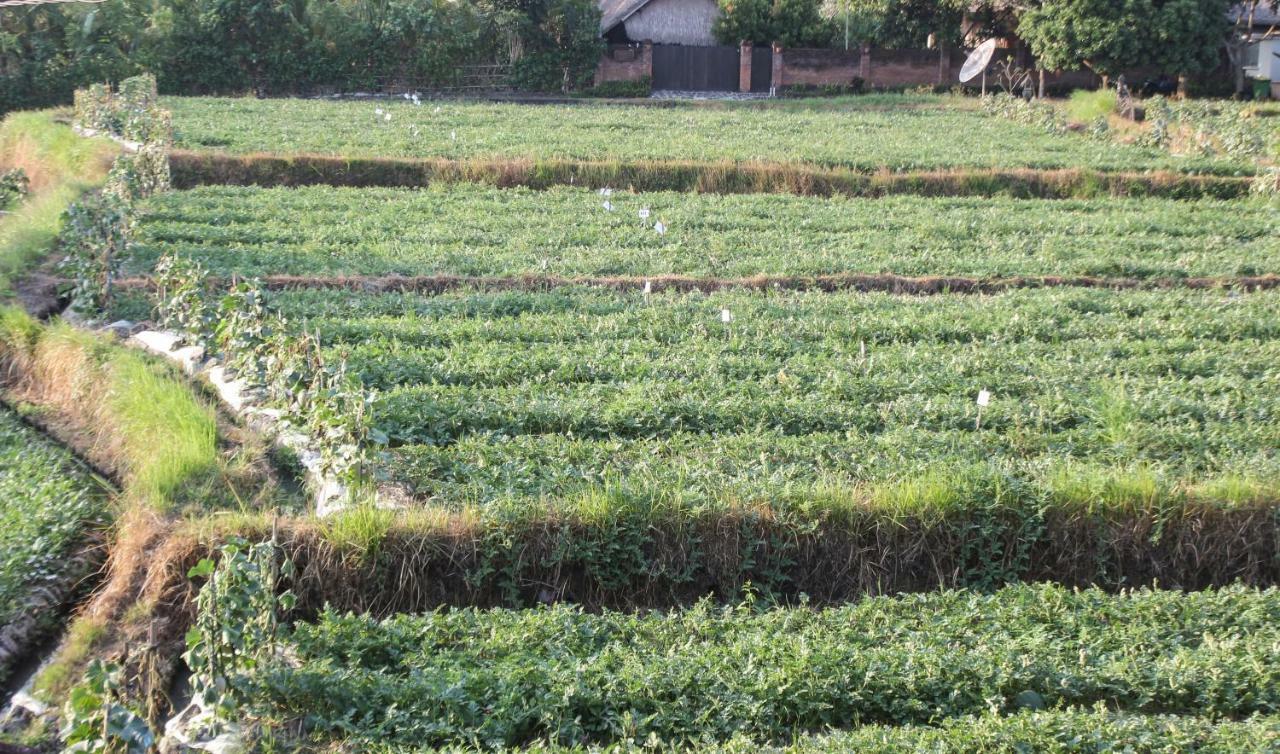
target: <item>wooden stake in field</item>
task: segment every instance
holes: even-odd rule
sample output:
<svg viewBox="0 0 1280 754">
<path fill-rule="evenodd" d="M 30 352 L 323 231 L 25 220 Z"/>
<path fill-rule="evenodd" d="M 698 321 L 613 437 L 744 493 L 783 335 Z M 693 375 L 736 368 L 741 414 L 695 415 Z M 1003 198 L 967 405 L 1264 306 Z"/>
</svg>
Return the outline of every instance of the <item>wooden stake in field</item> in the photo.
<svg viewBox="0 0 1280 754">
<path fill-rule="evenodd" d="M 721 322 L 725 325 L 726 341 L 730 341 L 732 335 L 730 326 L 733 321 L 733 316 L 729 309 L 726 308 L 721 310 L 720 316 Z"/>
</svg>

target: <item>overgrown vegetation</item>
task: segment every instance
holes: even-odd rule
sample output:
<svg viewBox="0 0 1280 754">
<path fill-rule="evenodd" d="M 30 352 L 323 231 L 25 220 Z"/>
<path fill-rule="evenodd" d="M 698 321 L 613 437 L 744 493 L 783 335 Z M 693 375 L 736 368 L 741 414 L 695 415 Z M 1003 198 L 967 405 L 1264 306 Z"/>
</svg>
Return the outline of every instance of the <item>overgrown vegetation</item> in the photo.
<svg viewBox="0 0 1280 754">
<path fill-rule="evenodd" d="M 0 126 L 0 165 L 8 169 L 20 169 L 27 175 L 30 196 L 10 214 L 0 218 L 0 290 L 10 294 L 14 277 L 45 255 L 62 225 L 62 215 L 68 205 L 85 191 L 104 181 L 115 146 L 103 139 L 85 139 L 74 134 L 70 128 L 56 122 L 50 112 L 9 114 Z"/>
<path fill-rule="evenodd" d="M 15 310 L 5 310 L 0 356 L 5 370 L 5 388 L 10 398 L 36 406 L 46 418 L 76 436 L 77 446 L 95 463 L 125 479 L 128 496 L 163 508 L 172 506 L 183 487 L 211 482 L 204 477 L 218 472 L 214 411 L 194 397 L 184 381 L 135 352 L 115 348 L 107 341 L 62 324 L 43 327 Z"/>
</svg>

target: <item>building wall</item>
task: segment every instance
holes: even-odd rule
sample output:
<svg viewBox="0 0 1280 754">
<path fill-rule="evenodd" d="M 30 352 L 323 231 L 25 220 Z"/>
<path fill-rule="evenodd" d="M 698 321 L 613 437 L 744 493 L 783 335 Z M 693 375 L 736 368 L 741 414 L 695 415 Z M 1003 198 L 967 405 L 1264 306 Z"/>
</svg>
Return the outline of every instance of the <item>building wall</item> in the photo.
<svg viewBox="0 0 1280 754">
<path fill-rule="evenodd" d="M 721 15 L 716 0 L 653 0 L 638 11 L 624 22 L 627 37 L 633 41 L 649 41 L 661 44 L 714 45 L 718 43 L 712 34 L 712 24 Z"/>
<path fill-rule="evenodd" d="M 642 44 L 610 45 L 598 64 L 594 84 L 598 85 L 606 81 L 636 81 L 652 76 L 652 45 L 648 43 Z"/>
</svg>

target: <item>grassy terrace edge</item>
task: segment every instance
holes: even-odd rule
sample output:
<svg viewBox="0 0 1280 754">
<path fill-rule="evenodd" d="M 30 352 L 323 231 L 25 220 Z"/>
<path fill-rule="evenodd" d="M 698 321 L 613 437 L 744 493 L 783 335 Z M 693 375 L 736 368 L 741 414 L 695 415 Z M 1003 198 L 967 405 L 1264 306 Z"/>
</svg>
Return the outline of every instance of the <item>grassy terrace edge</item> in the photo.
<svg viewBox="0 0 1280 754">
<path fill-rule="evenodd" d="M 735 600 L 746 583 L 784 603 L 805 597 L 815 604 L 832 604 L 872 595 L 964 587 L 984 588 L 1022 581 L 1049 581 L 1079 588 L 1094 584 L 1110 589 L 1155 585 L 1196 590 L 1238 582 L 1260 586 L 1280 584 L 1280 512 L 1272 502 L 1228 505 L 1189 501 L 1159 501 L 1146 509 L 1093 511 L 976 501 L 933 516 L 861 508 L 830 515 L 789 514 L 762 507 L 688 515 L 618 505 L 604 494 L 580 500 L 575 509 L 510 512 L 415 510 L 400 512 L 359 507 L 320 520 L 231 514 L 188 521 L 173 535 L 155 566 L 169 575 L 154 581 L 176 591 L 186 590 L 185 572 L 230 537 L 256 541 L 274 536 L 299 570 L 295 587 L 303 613 L 327 606 L 382 615 L 429 610 L 443 605 L 522 606 L 565 600 L 593 608 L 647 608 L 689 604 L 709 595 L 721 600 Z"/>
<path fill-rule="evenodd" d="M 865 173 L 854 170 L 776 163 L 677 161 L 583 161 L 567 160 L 338 157 L 308 154 L 265 154 L 235 155 L 175 149 L 170 158 L 174 188 L 183 189 L 206 185 L 390 187 L 421 187 L 436 183 L 470 182 L 501 187 L 520 186 L 541 189 L 564 184 L 589 188 L 624 187 L 637 191 L 693 191 L 707 193 L 789 193 L 808 196 L 876 197 L 899 194 L 930 196 L 1010 196 L 1020 198 L 1086 198 L 1104 196 L 1235 199 L 1249 195 L 1252 178 L 1235 176 L 1191 175 L 1168 171 L 1142 172 L 1106 172 L 1088 169 L 976 169 Z"/>
</svg>

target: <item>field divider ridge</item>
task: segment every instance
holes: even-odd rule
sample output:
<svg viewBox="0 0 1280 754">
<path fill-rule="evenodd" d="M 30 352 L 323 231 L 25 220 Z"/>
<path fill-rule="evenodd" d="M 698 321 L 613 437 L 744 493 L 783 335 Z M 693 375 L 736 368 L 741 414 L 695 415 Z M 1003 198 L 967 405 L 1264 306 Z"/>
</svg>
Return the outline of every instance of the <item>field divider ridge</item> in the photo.
<svg viewBox="0 0 1280 754">
<path fill-rule="evenodd" d="M 258 154 L 240 155 L 176 149 L 170 154 L 173 188 L 184 189 L 207 185 L 383 187 L 421 187 L 439 183 L 470 182 L 497 186 L 541 189 L 564 185 L 586 188 L 627 187 L 635 191 L 678 191 L 720 194 L 787 193 L 805 196 L 877 197 L 902 194 L 928 196 L 1012 196 L 1020 198 L 1081 198 L 1105 196 L 1236 199 L 1250 194 L 1251 177 L 1189 174 L 1171 171 L 1110 172 L 1087 169 L 980 169 L 897 172 L 882 170 L 870 173 L 848 168 L 767 162 L 669 160 L 639 161 L 348 157 L 316 154 Z"/>
<path fill-rule="evenodd" d="M 1087 276 L 1019 276 L 997 277 L 946 276 L 912 276 L 852 273 L 810 276 L 766 275 L 731 278 L 713 278 L 677 275 L 633 276 L 557 276 L 549 275 L 471 276 L 462 275 L 382 276 L 343 275 L 327 276 L 269 275 L 259 278 L 263 287 L 269 290 L 313 289 L 320 290 L 347 290 L 374 293 L 408 293 L 433 294 L 459 289 L 502 290 L 538 290 L 584 286 L 619 290 L 644 289 L 646 282 L 652 292 L 708 292 L 728 289 L 835 292 L 879 292 L 909 295 L 988 294 L 1021 289 L 1078 287 L 1119 290 L 1167 290 L 1171 289 L 1260 291 L 1280 288 L 1280 275 L 1195 277 L 1142 279 Z M 117 280 L 115 285 L 123 290 L 151 290 L 155 284 L 150 277 L 133 277 Z M 229 279 L 210 277 L 208 282 L 217 288 L 232 283 Z"/>
</svg>

